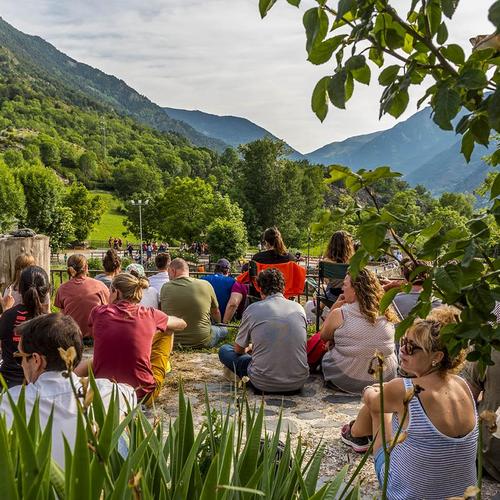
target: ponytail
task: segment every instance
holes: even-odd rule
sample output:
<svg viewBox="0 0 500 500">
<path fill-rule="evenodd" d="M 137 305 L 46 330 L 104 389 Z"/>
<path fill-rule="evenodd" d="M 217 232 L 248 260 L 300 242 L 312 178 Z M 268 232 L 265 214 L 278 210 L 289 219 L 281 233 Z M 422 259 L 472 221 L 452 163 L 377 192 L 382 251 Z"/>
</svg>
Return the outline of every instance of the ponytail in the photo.
<svg viewBox="0 0 500 500">
<path fill-rule="evenodd" d="M 274 249 L 278 255 L 287 255 L 287 249 L 283 241 L 282 236 L 279 230 L 276 226 L 268 228 L 264 231 L 263 238 L 266 243 L 270 246 L 274 248 Z"/>
<path fill-rule="evenodd" d="M 29 266 L 21 273 L 19 281 L 19 291 L 22 297 L 22 300 L 27 309 L 29 318 L 33 318 L 41 315 L 45 313 L 44 304 L 50 291 L 50 286 L 48 276 L 44 269 L 38 266 Z"/>
<path fill-rule="evenodd" d="M 81 254 L 73 254 L 68 258 L 67 265 L 68 273 L 72 279 L 84 275 L 86 271 L 87 264 L 87 260 L 85 256 Z"/>
<path fill-rule="evenodd" d="M 115 277 L 112 282 L 112 287 L 120 292 L 123 299 L 134 303 L 138 303 L 142 300 L 143 294 L 143 290 L 149 288 L 149 282 L 147 278 L 143 276 L 139 276 L 133 271 L 122 273 Z"/>
</svg>

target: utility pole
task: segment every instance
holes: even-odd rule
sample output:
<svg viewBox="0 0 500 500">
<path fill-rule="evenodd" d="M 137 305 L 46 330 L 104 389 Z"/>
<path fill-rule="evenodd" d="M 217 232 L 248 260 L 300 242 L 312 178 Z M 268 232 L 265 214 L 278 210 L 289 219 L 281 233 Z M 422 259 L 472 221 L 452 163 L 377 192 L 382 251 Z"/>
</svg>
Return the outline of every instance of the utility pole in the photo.
<svg viewBox="0 0 500 500">
<path fill-rule="evenodd" d="M 138 199 L 140 200 L 131 200 L 131 204 L 134 206 L 138 206 L 139 208 L 139 218 L 140 240 L 140 262 L 142 266 L 144 264 L 143 255 L 143 241 L 142 220 L 142 206 L 144 205 L 148 205 L 149 201 L 148 199 L 144 200 Z"/>
</svg>

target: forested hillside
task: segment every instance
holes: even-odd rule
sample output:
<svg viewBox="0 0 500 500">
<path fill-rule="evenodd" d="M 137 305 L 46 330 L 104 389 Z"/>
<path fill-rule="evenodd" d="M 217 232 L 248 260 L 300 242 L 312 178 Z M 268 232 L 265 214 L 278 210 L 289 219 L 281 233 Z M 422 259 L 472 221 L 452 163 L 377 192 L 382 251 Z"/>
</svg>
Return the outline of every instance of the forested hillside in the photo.
<svg viewBox="0 0 500 500">
<path fill-rule="evenodd" d="M 64 82 L 64 93 L 70 98 L 80 102 L 88 99 L 111 107 L 120 113 L 130 115 L 139 121 L 162 131 L 168 131 L 177 133 L 189 139 L 192 143 L 220 151 L 224 150 L 227 145 L 221 141 L 211 138 L 199 133 L 187 124 L 171 118 L 157 105 L 127 85 L 124 81 L 97 69 L 72 59 L 38 36 L 31 36 L 21 32 L 0 18 L 0 46 L 9 49 L 30 73 L 51 82 L 61 91 L 61 82 Z"/>
</svg>

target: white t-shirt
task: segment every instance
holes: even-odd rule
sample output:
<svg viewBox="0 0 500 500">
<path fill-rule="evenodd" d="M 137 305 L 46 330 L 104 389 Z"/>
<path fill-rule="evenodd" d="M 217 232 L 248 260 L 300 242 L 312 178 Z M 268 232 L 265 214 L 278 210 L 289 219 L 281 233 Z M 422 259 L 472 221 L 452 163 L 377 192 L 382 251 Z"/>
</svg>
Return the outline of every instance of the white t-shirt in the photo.
<svg viewBox="0 0 500 500">
<path fill-rule="evenodd" d="M 150 284 L 151 287 L 155 288 L 159 295 L 161 293 L 161 289 L 165 283 L 169 281 L 168 271 L 161 271 L 157 273 L 148 277 Z"/>
<path fill-rule="evenodd" d="M 159 295 L 156 289 L 151 286 L 150 287 L 144 290 L 143 291 L 143 296 L 141 302 L 140 300 L 140 304 L 146 307 L 152 307 L 158 309 L 159 307 Z"/>
<path fill-rule="evenodd" d="M 41 374 L 36 381 L 25 386 L 26 412 L 29 420 L 36 399 L 39 398 L 40 425 L 43 431 L 46 425 L 53 407 L 54 411 L 52 430 L 52 456 L 63 469 L 65 464 L 64 442 L 63 435 L 65 436 L 70 446 L 74 446 L 77 424 L 77 403 L 74 396 L 69 379 L 63 377 L 61 372 L 49 371 Z M 120 401 L 120 409 L 123 417 L 127 409 L 127 401 L 132 409 L 137 403 L 135 392 L 133 388 L 126 384 L 116 384 L 106 379 L 97 379 L 96 383 L 105 407 L 108 407 L 112 397 L 113 387 L 117 387 Z M 13 420 L 12 411 L 8 397 L 4 394 L 0 400 L 0 413 L 6 416 L 9 429 Z M 17 402 L 22 386 L 17 386 L 8 390 L 14 401 Z M 77 375 L 72 374 L 74 384 L 77 390 L 82 386 Z"/>
</svg>

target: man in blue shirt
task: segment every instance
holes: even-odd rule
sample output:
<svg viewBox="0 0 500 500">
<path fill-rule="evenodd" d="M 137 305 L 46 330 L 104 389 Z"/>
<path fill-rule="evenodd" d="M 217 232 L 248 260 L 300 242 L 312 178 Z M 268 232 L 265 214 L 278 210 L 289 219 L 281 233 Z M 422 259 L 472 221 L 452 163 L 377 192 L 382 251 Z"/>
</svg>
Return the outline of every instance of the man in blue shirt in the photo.
<svg viewBox="0 0 500 500">
<path fill-rule="evenodd" d="M 221 317 L 224 318 L 227 305 L 231 295 L 232 288 L 236 281 L 233 277 L 229 276 L 230 268 L 230 262 L 226 259 L 222 258 L 215 264 L 214 274 L 205 276 L 201 278 L 209 282 L 214 289 L 220 309 Z"/>
</svg>

